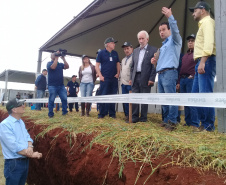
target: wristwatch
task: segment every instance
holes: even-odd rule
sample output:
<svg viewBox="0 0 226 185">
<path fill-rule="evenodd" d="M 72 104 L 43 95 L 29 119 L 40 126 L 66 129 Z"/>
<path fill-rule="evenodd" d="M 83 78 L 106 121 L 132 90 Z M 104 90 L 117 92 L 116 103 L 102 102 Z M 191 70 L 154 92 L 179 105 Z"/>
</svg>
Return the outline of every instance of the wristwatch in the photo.
<svg viewBox="0 0 226 185">
<path fill-rule="evenodd" d="M 34 146 L 32 145 L 28 145 L 28 147 L 34 148 Z"/>
</svg>

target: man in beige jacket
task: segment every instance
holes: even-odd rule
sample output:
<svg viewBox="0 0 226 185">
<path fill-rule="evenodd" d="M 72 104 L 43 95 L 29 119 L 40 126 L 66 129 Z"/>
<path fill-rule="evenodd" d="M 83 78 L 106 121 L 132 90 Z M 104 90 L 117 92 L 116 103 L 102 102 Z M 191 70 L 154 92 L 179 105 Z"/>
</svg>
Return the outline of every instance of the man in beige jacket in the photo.
<svg viewBox="0 0 226 185">
<path fill-rule="evenodd" d="M 131 89 L 131 85 L 129 83 L 130 79 L 130 75 L 131 65 L 132 59 L 133 47 L 129 42 L 125 42 L 122 46 L 123 49 L 126 56 L 122 59 L 121 66 L 121 70 L 120 74 L 121 74 L 120 82 L 122 90 L 122 94 L 128 94 Z M 127 103 L 123 103 L 123 107 L 125 116 L 126 117 L 125 119 L 127 123 L 129 120 L 129 104 Z"/>
</svg>

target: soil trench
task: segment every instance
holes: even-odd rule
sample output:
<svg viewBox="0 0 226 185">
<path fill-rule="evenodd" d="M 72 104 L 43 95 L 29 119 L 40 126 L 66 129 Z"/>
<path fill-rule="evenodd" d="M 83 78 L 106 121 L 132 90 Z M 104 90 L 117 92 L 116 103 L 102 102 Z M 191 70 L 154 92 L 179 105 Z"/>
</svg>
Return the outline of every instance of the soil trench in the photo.
<svg viewBox="0 0 226 185">
<path fill-rule="evenodd" d="M 50 131 L 43 136 L 38 136 L 38 134 L 49 125 L 40 125 L 36 124 L 27 118 L 23 118 L 23 119 L 30 134 L 34 141 L 34 149 L 42 153 L 44 157 L 40 160 L 30 159 L 29 173 L 27 183 L 30 185 L 108 185 L 139 185 L 143 184 L 152 185 L 164 185 L 168 184 L 177 185 L 222 185 L 226 183 L 225 179 L 219 177 L 216 173 L 211 171 L 203 173 L 199 172 L 197 169 L 186 167 L 174 166 L 170 165 L 166 166 L 161 166 L 155 169 L 165 157 L 164 156 L 157 159 L 151 165 L 138 162 L 135 163 L 131 161 L 126 163 L 120 177 L 119 176 L 120 168 L 119 159 L 115 157 L 112 157 L 112 147 L 108 151 L 106 146 L 93 143 L 91 146 L 90 143 L 94 136 L 83 133 L 80 133 L 75 136 L 61 128 L 57 128 Z M 0 122 L 8 116 L 8 114 L 0 110 Z M 163 162 L 166 163 L 170 161 L 170 157 Z"/>
</svg>

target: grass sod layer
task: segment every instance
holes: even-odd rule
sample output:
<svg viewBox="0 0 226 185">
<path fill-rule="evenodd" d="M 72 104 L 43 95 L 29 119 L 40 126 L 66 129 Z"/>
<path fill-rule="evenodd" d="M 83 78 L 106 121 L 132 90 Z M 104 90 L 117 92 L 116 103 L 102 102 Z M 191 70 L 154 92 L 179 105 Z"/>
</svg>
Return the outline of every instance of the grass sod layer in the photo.
<svg viewBox="0 0 226 185">
<path fill-rule="evenodd" d="M 107 118 L 101 119 L 97 119 L 97 115 L 96 110 L 92 110 L 90 117 L 80 117 L 80 113 L 73 112 L 68 114 L 67 116 L 62 116 L 61 111 L 55 114 L 54 118 L 49 119 L 47 115 L 49 110 L 45 109 L 41 111 L 31 111 L 27 106 L 25 116 L 27 116 L 35 122 L 35 124 L 44 124 L 50 125 L 38 135 L 36 139 L 43 136 L 48 132 L 54 128 L 61 127 L 69 131 L 71 134 L 67 139 L 71 146 L 72 137 L 79 133 L 94 134 L 94 138 L 88 146 L 87 149 L 92 146 L 93 143 L 97 143 L 106 146 L 106 153 L 111 147 L 113 150 L 113 156 L 118 157 L 120 165 L 119 177 L 121 177 L 124 166 L 125 163 L 129 161 L 147 163 L 152 166 L 152 161 L 160 157 L 163 159 L 156 168 L 153 167 L 150 177 L 160 165 L 176 165 L 186 167 L 193 167 L 200 171 L 213 170 L 220 175 L 226 175 L 226 135 L 216 132 L 208 132 L 194 133 L 192 128 L 181 126 L 185 123 L 183 122 L 179 125 L 176 131 L 169 132 L 158 126 L 161 121 L 161 115 L 153 114 L 148 114 L 148 122 L 144 123 L 128 124 L 123 121 L 124 116 L 123 113 L 117 113 L 117 119 Z M 164 161 L 165 158 L 170 158 L 170 161 Z M 6 110 L 2 106 L 1 110 Z"/>
</svg>

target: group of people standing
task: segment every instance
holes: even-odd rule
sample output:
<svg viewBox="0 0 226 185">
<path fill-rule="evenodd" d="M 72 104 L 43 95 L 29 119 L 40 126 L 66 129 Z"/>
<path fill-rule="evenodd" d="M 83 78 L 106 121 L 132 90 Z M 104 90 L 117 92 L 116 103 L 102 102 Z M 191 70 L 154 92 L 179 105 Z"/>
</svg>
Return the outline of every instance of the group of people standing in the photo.
<svg viewBox="0 0 226 185">
<path fill-rule="evenodd" d="M 178 71 L 182 41 L 177 24 L 171 10 L 165 7 L 162 8 L 162 13 L 167 17 L 168 21 L 160 24 L 159 29 L 160 36 L 163 41 L 162 46 L 158 51 L 156 47 L 148 45 L 149 39 L 149 34 L 145 31 L 140 31 L 137 35 L 140 46 L 133 51 L 133 47 L 131 43 L 125 42 L 122 46 L 126 56 L 121 63 L 121 67 L 117 52 L 114 50 L 116 41 L 111 37 L 106 39 L 104 43 L 105 49 L 99 51 L 96 60 L 96 66 L 93 66 L 87 55 L 82 56 L 82 65 L 79 70 L 80 88 L 82 97 L 91 96 L 96 79 L 99 75 L 100 81 L 99 95 L 105 95 L 116 94 L 118 90 L 118 82 L 119 76 L 122 93 L 128 93 L 131 89 L 133 93 L 150 93 L 151 87 L 154 85 L 156 74 L 158 74 L 158 93 L 176 93 L 176 89 L 180 89 L 180 93 L 209 93 L 213 92 L 214 80 L 216 73 L 216 50 L 214 34 L 215 28 L 215 22 L 210 16 L 210 5 L 200 0 L 195 7 L 190 8 L 195 21 L 198 21 L 199 28 L 196 36 L 193 34 L 187 37 L 188 51 L 183 57 L 181 69 L 178 76 Z M 0 123 L 0 140 L 5 161 L 4 168 L 4 175 L 6 179 L 6 184 L 25 184 L 28 172 L 29 158 L 41 158 L 42 154 L 33 149 L 33 141 L 27 131 L 24 123 L 21 118 L 25 111 L 24 100 L 20 101 L 18 97 L 9 101 L 6 105 L 9 116 Z M 43 70 L 41 75 L 36 80 L 36 85 L 38 98 L 42 98 L 46 87 L 46 79 L 45 77 L 48 71 L 48 79 L 49 101 L 48 105 L 49 111 L 48 115 L 51 119 L 54 115 L 53 110 L 55 97 L 60 96 L 62 103 L 62 115 L 67 115 L 67 95 L 74 98 L 79 90 L 76 80 L 76 76 L 72 75 L 72 81 L 68 83 L 66 91 L 63 81 L 63 70 L 70 68 L 63 55 L 62 57 L 63 63 L 58 62 L 59 55 L 59 51 L 51 54 L 51 60 L 47 65 L 47 70 Z M 185 126 L 199 127 L 199 131 L 214 131 L 215 113 L 214 108 L 185 107 Z M 170 131 L 175 130 L 177 126 L 178 106 L 163 105 L 163 121 L 160 125 Z M 147 115 L 148 105 L 141 105 L 141 114 L 139 117 L 139 104 L 133 104 L 132 119 L 133 123 L 147 121 Z M 113 118 L 116 118 L 114 102 L 109 104 L 100 104 L 98 118 L 102 119 L 107 115 Z M 90 107 L 90 103 L 86 103 L 86 112 L 85 109 L 85 103 L 81 103 L 81 116 L 85 115 L 89 116 Z M 128 122 L 128 104 L 124 104 L 124 111 Z M 73 105 L 69 105 L 70 112 L 72 110 Z M 36 109 L 40 110 L 38 103 Z M 43 81 L 42 85 L 38 84 Z"/>
<path fill-rule="evenodd" d="M 132 44 L 127 41 L 122 45 L 125 55 L 120 64 L 118 53 L 115 50 L 116 40 L 111 37 L 107 38 L 104 42 L 105 49 L 99 50 L 97 54 L 96 63 L 96 67 L 91 63 L 89 57 L 85 55 L 82 56 L 82 66 L 79 68 L 80 89 L 82 97 L 91 96 L 97 76 L 100 80 L 100 86 L 98 95 L 110 95 L 118 93 L 118 83 L 119 81 L 123 94 L 131 93 L 150 93 L 151 89 L 155 82 L 156 73 L 158 76 L 158 93 L 176 93 L 176 89 L 183 93 L 195 93 L 202 92 L 206 93 L 213 92 L 214 80 L 216 73 L 216 62 L 215 58 L 216 52 L 214 33 L 215 28 L 214 21 L 210 16 L 210 7 L 207 2 L 199 1 L 194 8 L 190 8 L 195 21 L 198 21 L 199 29 L 196 35 L 192 34 L 187 37 L 188 52 L 182 58 L 181 70 L 179 71 L 179 63 L 181 54 L 182 40 L 176 21 L 170 8 L 163 7 L 162 12 L 169 21 L 160 24 L 159 29 L 160 38 L 163 40 L 161 49 L 149 45 L 149 34 L 143 30 L 137 34 L 138 41 L 140 46 L 133 50 Z M 56 95 L 59 95 L 62 101 L 62 107 L 63 115 L 67 114 L 67 95 L 70 97 L 76 97 L 79 90 L 79 86 L 76 80 L 76 75 L 73 75 L 72 80 L 67 86 L 67 94 L 63 84 L 63 69 L 70 68 L 64 57 L 61 57 L 64 63 L 58 63 L 58 56 L 51 54 L 52 61 L 47 64 L 48 76 L 48 84 L 50 96 L 49 99 L 49 117 L 53 117 L 53 106 Z M 214 127 L 215 115 L 214 108 L 203 108 L 191 107 L 185 106 L 185 126 L 190 126 L 197 127 L 201 130 L 213 131 Z M 163 121 L 160 126 L 164 127 L 170 131 L 174 130 L 177 126 L 178 106 L 168 105 L 163 105 L 162 108 Z M 140 109 L 140 104 L 132 104 L 132 123 L 147 121 L 148 104 L 142 104 Z M 103 118 L 107 115 L 112 118 L 116 118 L 115 103 L 100 103 L 98 118 Z M 81 116 L 89 115 L 91 103 L 81 103 Z M 123 104 L 125 119 L 128 123 L 129 108 L 128 103 Z M 72 111 L 73 104 L 69 104 L 70 111 Z M 78 104 L 75 107 L 78 112 Z"/>
<path fill-rule="evenodd" d="M 133 47 L 129 42 L 125 42 L 122 47 L 126 55 L 121 62 L 121 68 L 117 52 L 114 51 L 116 42 L 112 37 L 105 40 L 105 49 L 98 54 L 96 61 L 96 71 L 100 78 L 100 95 L 105 95 L 116 94 L 118 89 L 117 86 L 118 82 L 117 78 L 120 78 L 120 82 L 123 94 L 132 90 L 132 93 L 150 93 L 152 85 L 154 85 L 156 74 L 158 74 L 158 93 L 176 93 L 177 88 L 182 93 L 209 93 L 213 92 L 214 80 L 216 73 L 216 59 L 215 32 L 215 25 L 214 21 L 210 16 L 210 7 L 208 3 L 201 1 L 194 7 L 189 8 L 192 13 L 194 20 L 198 22 L 199 29 L 196 35 L 192 34 L 187 37 L 188 52 L 182 58 L 181 70 L 178 72 L 181 53 L 182 41 L 176 21 L 170 8 L 163 7 L 162 12 L 169 21 L 161 23 L 159 27 L 159 33 L 162 40 L 162 46 L 159 50 L 155 47 L 149 45 L 149 34 L 144 30 L 139 32 L 137 36 L 140 46 L 133 51 Z M 200 129 L 197 131 L 212 131 L 216 128 L 214 126 L 215 118 L 215 112 L 214 108 L 191 107 L 185 106 L 185 126 L 189 126 Z M 162 105 L 163 122 L 159 125 L 164 127 L 169 131 L 175 130 L 178 124 L 177 120 L 178 114 L 178 106 L 168 105 Z M 139 104 L 132 104 L 132 122 L 147 122 L 148 105 L 141 105 L 141 112 Z M 108 113 L 110 117 L 115 118 L 115 108 L 114 104 L 101 104 L 98 118 L 104 118 Z M 124 112 L 128 122 L 128 104 L 124 104 Z"/>
</svg>

